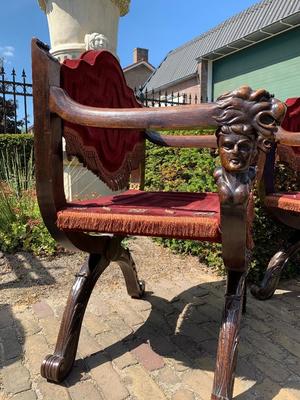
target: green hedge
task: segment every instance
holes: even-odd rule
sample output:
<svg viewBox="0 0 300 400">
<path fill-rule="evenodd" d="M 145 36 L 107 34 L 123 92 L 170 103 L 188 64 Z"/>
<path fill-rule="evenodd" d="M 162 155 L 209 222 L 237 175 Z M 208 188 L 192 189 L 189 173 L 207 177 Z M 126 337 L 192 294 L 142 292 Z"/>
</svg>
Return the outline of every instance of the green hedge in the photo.
<svg viewBox="0 0 300 400">
<path fill-rule="evenodd" d="M 147 148 L 145 185 L 147 190 L 200 191 L 215 191 L 216 187 L 213 178 L 213 172 L 219 161 L 216 150 L 200 149 L 185 149 L 161 147 L 148 143 Z M 290 229 L 272 220 L 260 206 L 258 198 L 256 200 L 256 217 L 254 227 L 254 234 L 255 246 L 251 270 L 249 276 L 251 280 L 256 281 L 261 279 L 269 260 L 291 233 Z M 200 261 L 212 267 L 218 268 L 220 271 L 224 271 L 221 255 L 221 246 L 214 243 L 169 239 L 158 239 L 158 241 L 169 247 L 174 251 L 197 255 Z M 278 187 L 282 190 L 294 190 L 299 187 L 300 177 L 281 164 L 277 166 Z M 285 276 L 291 276 L 299 272 L 299 262 L 297 270 L 297 262 L 290 262 L 284 272 Z M 208 133 L 202 131 L 195 131 L 191 134 L 197 134 Z M 187 132 L 168 132 L 168 134 L 182 134 Z"/>
<path fill-rule="evenodd" d="M 7 165 L 5 164 L 9 158 L 13 162 L 16 158 L 16 154 L 20 155 L 20 160 L 28 161 L 32 155 L 33 149 L 33 134 L 0 134 L 0 179 L 4 179 L 6 175 L 5 169 L 7 169 Z"/>
</svg>

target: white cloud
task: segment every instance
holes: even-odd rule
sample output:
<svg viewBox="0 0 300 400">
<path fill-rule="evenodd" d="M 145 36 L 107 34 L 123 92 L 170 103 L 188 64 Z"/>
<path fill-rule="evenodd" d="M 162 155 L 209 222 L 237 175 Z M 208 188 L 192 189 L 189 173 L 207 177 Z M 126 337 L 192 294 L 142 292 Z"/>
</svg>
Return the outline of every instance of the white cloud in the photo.
<svg viewBox="0 0 300 400">
<path fill-rule="evenodd" d="M 12 46 L 5 46 L 1 47 L 0 45 L 0 57 L 4 57 L 5 59 L 14 57 L 15 48 Z"/>
</svg>

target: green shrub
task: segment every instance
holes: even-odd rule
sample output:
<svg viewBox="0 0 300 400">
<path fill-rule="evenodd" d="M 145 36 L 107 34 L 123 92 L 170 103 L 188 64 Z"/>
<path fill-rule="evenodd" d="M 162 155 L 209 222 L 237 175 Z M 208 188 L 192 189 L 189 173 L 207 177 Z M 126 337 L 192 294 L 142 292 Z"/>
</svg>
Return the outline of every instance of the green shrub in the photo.
<svg viewBox="0 0 300 400">
<path fill-rule="evenodd" d="M 10 252 L 21 250 L 34 252 L 36 254 L 51 254 L 55 252 L 56 248 L 55 242 L 50 235 L 42 221 L 36 199 L 33 160 L 33 149 L 29 154 L 26 142 L 13 148 L 8 145 L 9 151 L 2 151 L 0 155 L 0 164 L 2 172 L 2 176 L 0 180 L 0 250 Z"/>
<path fill-rule="evenodd" d="M 184 191 L 198 192 L 209 191 L 217 191 L 213 177 L 213 172 L 219 161 L 216 151 L 207 149 L 186 149 L 159 147 L 147 142 L 146 161 L 145 186 L 147 190 Z M 260 200 L 256 199 L 256 216 L 254 224 L 254 236 L 255 246 L 249 278 L 254 281 L 260 280 L 270 259 L 284 242 L 292 230 L 272 220 L 259 205 Z M 224 273 L 224 268 L 221 255 L 221 245 L 213 243 L 171 239 L 156 239 L 162 244 L 169 247 L 174 251 L 198 256 L 200 261 Z M 296 190 L 300 180 L 293 172 L 280 163 L 277 167 L 278 187 L 282 190 Z M 298 272 L 297 263 L 290 262 L 285 271 L 285 276 L 291 276 Z M 192 134 L 202 134 L 208 131 L 194 131 Z M 168 132 L 168 134 L 183 134 L 182 132 Z M 191 134 L 185 131 L 184 134 Z"/>
<path fill-rule="evenodd" d="M 7 174 L 11 167 L 11 163 L 14 159 L 12 155 L 19 154 L 19 160 L 22 164 L 22 167 L 25 168 L 29 160 L 32 156 L 33 148 L 33 135 L 29 134 L 0 134 L 0 180 L 4 180 Z"/>
</svg>

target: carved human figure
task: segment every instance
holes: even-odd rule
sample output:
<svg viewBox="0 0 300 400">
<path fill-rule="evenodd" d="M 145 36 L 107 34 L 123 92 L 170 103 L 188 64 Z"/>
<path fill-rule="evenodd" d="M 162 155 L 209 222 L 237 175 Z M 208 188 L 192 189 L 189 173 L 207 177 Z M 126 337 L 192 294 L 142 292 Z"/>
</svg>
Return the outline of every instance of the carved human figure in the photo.
<svg viewBox="0 0 300 400">
<path fill-rule="evenodd" d="M 274 141 L 274 134 L 285 113 L 285 106 L 271 95 L 266 90 L 260 89 L 256 91 L 247 86 L 243 86 L 238 89 L 220 96 L 217 100 L 217 104 L 222 111 L 220 116 L 216 119 L 220 126 L 216 133 L 219 151 L 222 167 L 217 169 L 214 175 L 218 186 L 221 203 L 231 202 L 235 204 L 242 204 L 247 200 L 256 172 L 255 167 L 258 150 L 258 148 L 264 151 L 268 150 L 272 141 Z"/>
<path fill-rule="evenodd" d="M 222 167 L 216 169 L 214 175 L 219 189 L 220 199 L 222 203 L 230 202 L 240 204 L 244 203 L 248 197 L 255 174 L 255 168 L 251 166 L 257 155 L 257 149 L 255 137 L 232 133 L 226 134 L 218 133 L 217 138 L 220 158 Z"/>
<path fill-rule="evenodd" d="M 95 33 L 87 34 L 85 36 L 85 40 L 84 38 L 86 49 L 87 50 L 91 50 L 108 49 L 109 47 L 109 41 L 106 36 L 105 36 L 102 34 L 94 32 Z"/>
</svg>

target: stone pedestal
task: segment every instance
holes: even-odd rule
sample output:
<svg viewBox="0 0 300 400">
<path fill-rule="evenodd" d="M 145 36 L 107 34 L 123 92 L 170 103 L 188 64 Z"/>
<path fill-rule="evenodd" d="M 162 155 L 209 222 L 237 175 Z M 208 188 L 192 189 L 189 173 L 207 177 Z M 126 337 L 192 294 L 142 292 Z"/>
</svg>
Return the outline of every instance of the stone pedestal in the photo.
<svg viewBox="0 0 300 400">
<path fill-rule="evenodd" d="M 128 14 L 130 0 L 38 0 L 42 9 L 47 15 L 51 46 L 50 52 L 61 62 L 68 58 L 77 58 L 85 51 L 91 49 L 95 50 L 104 48 L 116 55 L 118 29 L 119 17 Z M 70 163 L 64 158 L 64 173 L 65 192 L 68 200 L 79 198 L 86 198 L 113 193 L 94 174 L 82 167 L 79 163 L 74 160 Z"/>
<path fill-rule="evenodd" d="M 41 7 L 47 16 L 50 36 L 51 48 L 51 53 L 61 61 L 67 58 L 76 58 L 87 49 L 94 49 L 105 48 L 116 54 L 118 27 L 119 17 L 125 15 L 128 11 L 130 0 L 38 0 Z"/>
</svg>

